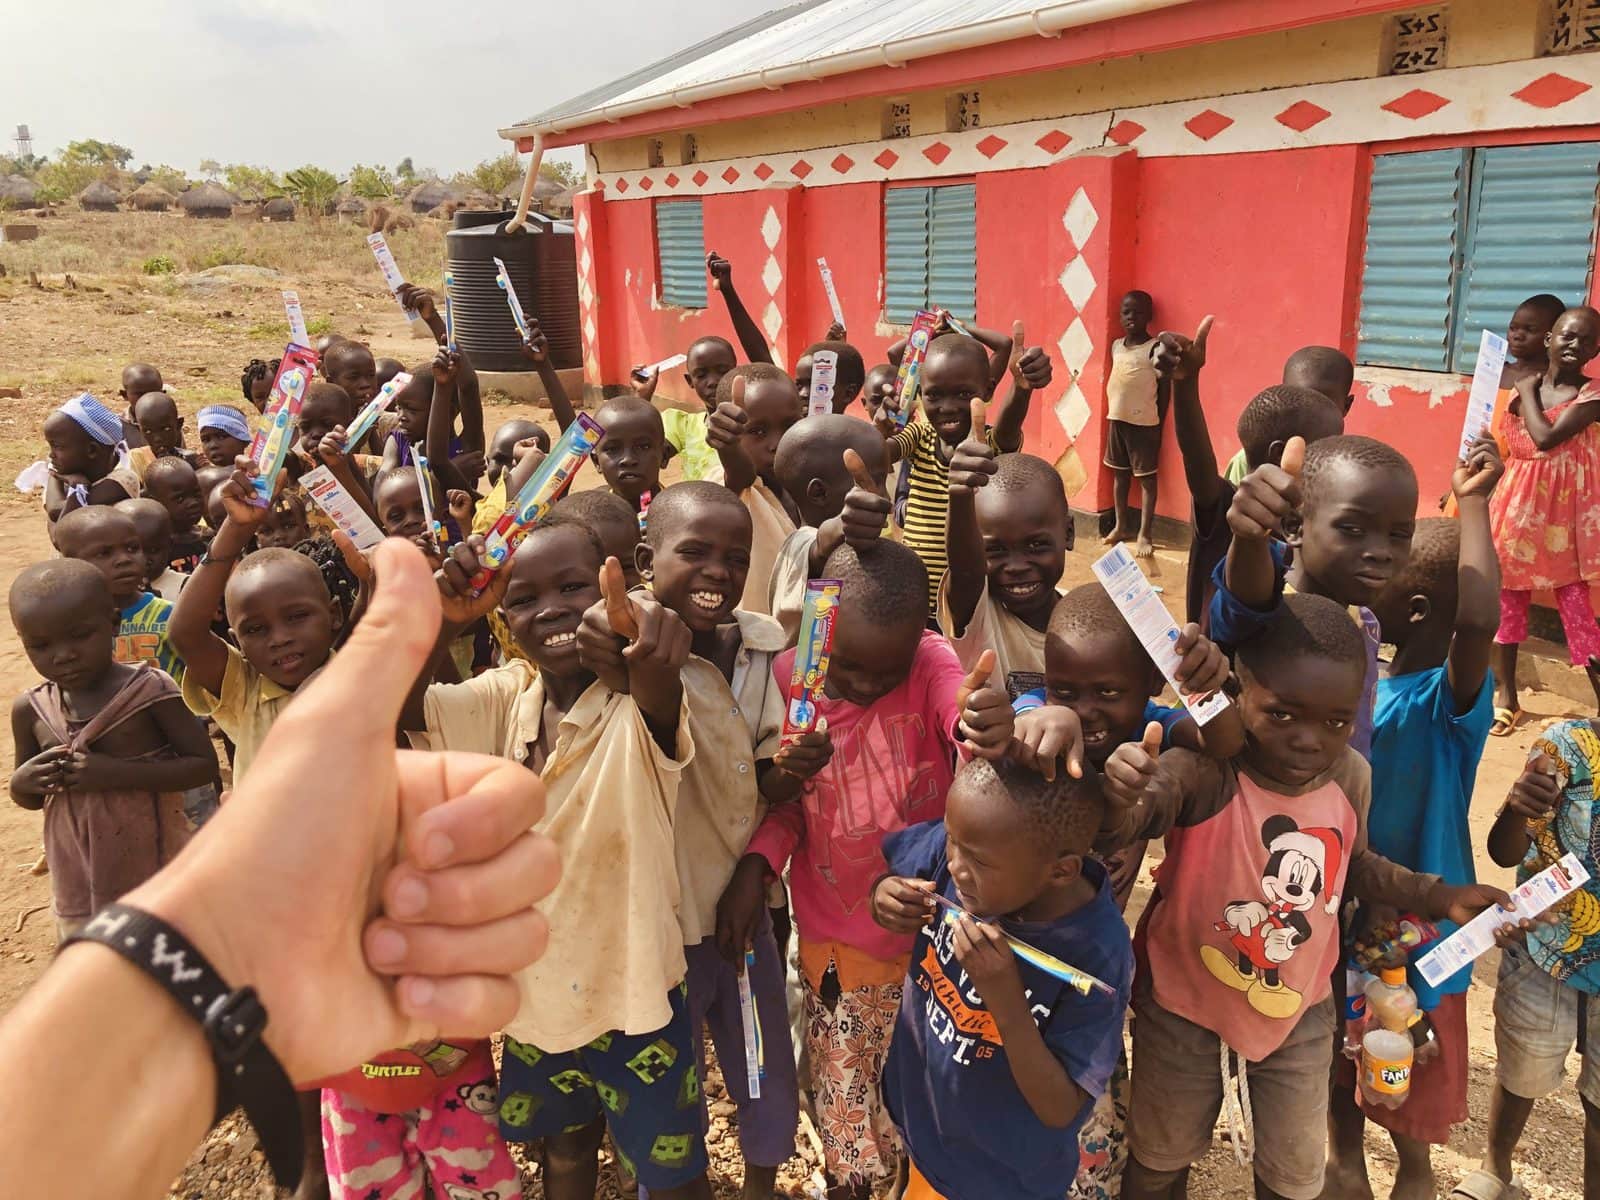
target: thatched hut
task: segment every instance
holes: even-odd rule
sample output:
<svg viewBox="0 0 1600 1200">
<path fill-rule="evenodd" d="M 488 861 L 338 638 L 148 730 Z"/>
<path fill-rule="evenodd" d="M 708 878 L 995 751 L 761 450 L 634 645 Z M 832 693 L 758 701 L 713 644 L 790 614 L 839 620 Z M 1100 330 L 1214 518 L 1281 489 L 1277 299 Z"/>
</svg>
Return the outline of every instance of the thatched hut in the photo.
<svg viewBox="0 0 1600 1200">
<path fill-rule="evenodd" d="M 335 212 L 340 224 L 363 223 L 368 210 L 367 202 L 362 198 L 354 196 L 347 196 L 336 205 Z"/>
<path fill-rule="evenodd" d="M 20 209 L 33 207 L 37 202 L 38 189 L 32 181 L 23 176 L 14 174 L 7 176 L 0 176 L 0 209 Z"/>
<path fill-rule="evenodd" d="M 189 189 L 178 198 L 178 203 L 189 217 L 225 218 L 232 214 L 239 199 L 226 189 L 213 182 L 205 182 Z"/>
<path fill-rule="evenodd" d="M 541 210 L 547 215 L 560 220 L 571 220 L 574 215 L 574 197 L 582 189 L 581 185 L 563 189 L 545 202 L 546 206 Z"/>
<path fill-rule="evenodd" d="M 296 214 L 296 209 L 293 201 L 286 197 L 280 196 L 267 200 L 262 207 L 261 212 L 263 219 L 272 222 L 291 222 L 295 220 Z"/>
<path fill-rule="evenodd" d="M 95 181 L 79 193 L 78 199 L 82 208 L 87 211 L 111 212 L 117 210 L 119 201 L 116 191 L 103 181 Z"/>
<path fill-rule="evenodd" d="M 459 207 L 471 210 L 486 210 L 493 211 L 502 209 L 504 205 L 501 199 L 481 189 L 473 189 L 465 194 L 461 199 Z"/>
<path fill-rule="evenodd" d="M 164 212 L 177 201 L 177 197 L 160 185 L 152 181 L 143 183 L 127 197 L 128 202 L 135 210 L 147 212 Z"/>
<path fill-rule="evenodd" d="M 419 184 L 406 195 L 403 203 L 413 212 L 427 214 L 445 203 L 457 200 L 457 196 L 447 185 L 437 180 L 430 180 Z"/>
</svg>

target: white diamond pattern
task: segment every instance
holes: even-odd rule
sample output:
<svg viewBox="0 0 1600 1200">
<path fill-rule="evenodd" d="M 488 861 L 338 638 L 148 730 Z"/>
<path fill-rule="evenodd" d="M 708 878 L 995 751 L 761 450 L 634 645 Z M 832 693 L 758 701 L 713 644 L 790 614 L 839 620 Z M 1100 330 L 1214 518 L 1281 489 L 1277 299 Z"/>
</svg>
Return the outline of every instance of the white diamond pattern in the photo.
<svg viewBox="0 0 1600 1200">
<path fill-rule="evenodd" d="M 771 341 L 775 342 L 783 323 L 782 316 L 774 299 L 769 301 L 762 315 L 762 326 Z"/>
<path fill-rule="evenodd" d="M 1077 247 L 1081 250 L 1099 223 L 1099 215 L 1084 189 L 1080 187 L 1074 193 L 1063 215 L 1063 225 Z"/>
<path fill-rule="evenodd" d="M 1095 291 L 1097 282 L 1091 269 L 1082 255 L 1076 255 L 1068 264 L 1059 277 L 1058 282 L 1073 305 L 1080 311 L 1084 309 Z"/>
<path fill-rule="evenodd" d="M 762 221 L 761 234 L 764 242 L 769 250 L 774 250 L 782 234 L 782 225 L 774 207 L 769 206 Z"/>
<path fill-rule="evenodd" d="M 1086 400 L 1076 382 L 1072 382 L 1054 405 L 1054 410 L 1057 420 L 1070 438 L 1075 442 L 1093 415 Z"/>
<path fill-rule="evenodd" d="M 775 256 L 768 256 L 761 277 L 769 296 L 774 296 L 783 278 L 781 269 Z"/>
<path fill-rule="evenodd" d="M 1057 344 L 1063 361 L 1068 368 L 1074 381 L 1079 376 L 1094 352 L 1093 340 L 1081 317 L 1075 317 Z"/>
</svg>

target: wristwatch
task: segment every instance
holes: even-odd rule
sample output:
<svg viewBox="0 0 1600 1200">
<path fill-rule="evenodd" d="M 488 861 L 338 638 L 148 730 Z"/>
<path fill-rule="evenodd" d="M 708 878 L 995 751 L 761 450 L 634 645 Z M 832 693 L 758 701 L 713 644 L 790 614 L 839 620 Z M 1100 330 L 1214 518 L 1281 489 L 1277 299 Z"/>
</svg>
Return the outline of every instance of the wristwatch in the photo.
<svg viewBox="0 0 1600 1200">
<path fill-rule="evenodd" d="M 243 1107 L 254 1128 L 278 1186 L 291 1189 L 298 1187 L 304 1163 L 304 1144 L 299 1107 L 292 1083 L 262 1039 L 269 1017 L 253 987 L 231 988 L 185 936 L 162 919 L 129 905 L 114 903 L 101 910 L 81 929 L 63 940 L 62 947 L 78 942 L 94 942 L 115 951 L 167 991 L 181 1009 L 201 1025 L 217 1070 L 217 1104 L 212 1126 L 237 1107 Z"/>
</svg>

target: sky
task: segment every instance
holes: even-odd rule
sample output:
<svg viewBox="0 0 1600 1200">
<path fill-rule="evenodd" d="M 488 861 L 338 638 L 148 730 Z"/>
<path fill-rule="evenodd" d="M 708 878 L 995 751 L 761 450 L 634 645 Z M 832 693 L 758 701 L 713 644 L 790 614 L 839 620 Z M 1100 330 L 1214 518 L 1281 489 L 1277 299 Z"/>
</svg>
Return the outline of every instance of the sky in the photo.
<svg viewBox="0 0 1600 1200">
<path fill-rule="evenodd" d="M 5 6 L 6 67 L 0 74 L 0 153 L 14 151 L 10 136 L 18 123 L 31 125 L 36 153 L 53 154 L 72 140 L 95 137 L 133 150 L 133 165 L 166 163 L 196 174 L 201 159 L 249 163 L 281 171 L 312 162 L 341 174 L 357 162 L 393 167 L 403 157 L 447 176 L 510 148 L 495 131 L 787 1 L 783 0 L 576 0 L 493 4 L 480 0 L 155 0 L 41 0 Z M 575 150 L 550 153 L 579 164 L 582 154 Z"/>
</svg>

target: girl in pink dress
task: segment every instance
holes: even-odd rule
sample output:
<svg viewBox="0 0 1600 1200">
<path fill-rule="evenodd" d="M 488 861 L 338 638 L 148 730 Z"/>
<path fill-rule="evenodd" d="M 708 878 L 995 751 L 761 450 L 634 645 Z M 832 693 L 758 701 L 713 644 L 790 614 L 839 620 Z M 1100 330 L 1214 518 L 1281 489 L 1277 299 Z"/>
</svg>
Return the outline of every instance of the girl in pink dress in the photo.
<svg viewBox="0 0 1600 1200">
<path fill-rule="evenodd" d="M 1573 665 L 1585 665 L 1600 702 L 1600 634 L 1590 596 L 1590 583 L 1600 582 L 1600 404 L 1600 385 L 1584 376 L 1582 368 L 1600 352 L 1600 313 L 1586 306 L 1565 310 L 1546 338 L 1550 362 L 1545 372 L 1520 379 L 1503 427 L 1508 451 L 1504 481 L 1491 498 L 1491 522 L 1502 570 L 1501 623 L 1496 636 L 1496 721 L 1491 733 L 1506 736 L 1522 721 L 1516 682 L 1517 647 L 1526 639 L 1533 590 L 1554 590 Z"/>
</svg>

